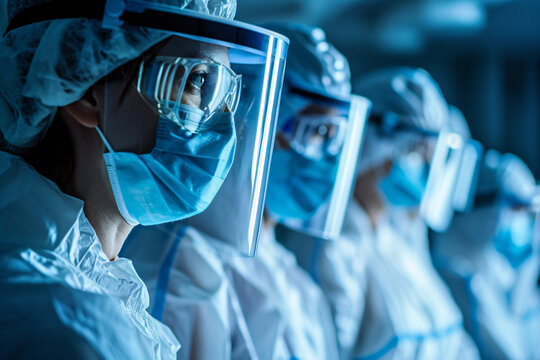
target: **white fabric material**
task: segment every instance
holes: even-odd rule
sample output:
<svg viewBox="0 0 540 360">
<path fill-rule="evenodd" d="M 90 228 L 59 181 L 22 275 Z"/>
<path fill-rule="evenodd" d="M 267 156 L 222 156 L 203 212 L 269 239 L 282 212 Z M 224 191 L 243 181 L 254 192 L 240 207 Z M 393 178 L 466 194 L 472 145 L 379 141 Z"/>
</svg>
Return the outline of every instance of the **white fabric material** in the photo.
<svg viewBox="0 0 540 360">
<path fill-rule="evenodd" d="M 110 262 L 103 252 L 96 234 L 84 214 L 82 201 L 64 194 L 51 182 L 44 178 L 18 157 L 0 151 L 0 283 L 0 303 L 3 310 L 0 316 L 2 345 L 0 349 L 0 358 L 27 358 L 44 357 L 49 358 L 120 359 L 173 359 L 179 347 L 178 343 L 168 328 L 153 319 L 145 310 L 148 305 L 148 295 L 145 285 L 138 276 L 129 260 L 121 258 Z"/>
<path fill-rule="evenodd" d="M 180 359 L 289 359 L 294 356 L 300 359 L 337 359 L 337 350 L 330 312 L 324 296 L 304 271 L 298 267 L 293 256 L 275 241 L 269 228 L 263 232 L 258 255 L 253 258 L 240 256 L 230 245 L 201 233 L 193 228 L 174 228 L 170 225 L 150 228 L 143 228 L 131 237 L 124 253 L 132 257 L 136 267 L 149 287 L 154 309 L 159 297 L 157 287 L 161 273 L 170 272 L 164 304 L 163 321 L 170 326 L 184 346 L 179 353 Z M 157 270 L 166 263 L 164 253 L 174 252 L 174 260 L 167 271 Z M 172 239 L 178 236 L 182 237 L 178 247 L 174 248 Z M 143 248 L 139 247 L 144 244 L 154 244 Z"/>
<path fill-rule="evenodd" d="M 433 238 L 433 255 L 434 263 L 452 291 L 454 296 L 464 315 L 466 327 L 477 344 L 483 358 L 494 359 L 540 359 L 540 349 L 538 345 L 538 335 L 540 331 L 540 289 L 537 284 L 540 257 L 536 252 L 517 269 L 513 268 L 505 257 L 496 250 L 492 240 L 497 223 L 497 206 L 481 210 L 476 210 L 470 214 L 462 215 L 455 218 L 448 232 L 441 234 L 436 234 Z"/>
<path fill-rule="evenodd" d="M 296 255 L 298 262 L 313 278 L 322 288 L 331 308 L 336 333 L 336 337 L 339 347 L 340 358 L 349 359 L 354 357 L 352 350 L 359 335 L 366 300 L 365 295 L 367 287 L 367 265 L 368 261 L 367 254 L 356 242 L 341 242 L 340 247 L 333 241 L 320 239 L 280 226 L 276 235 L 281 242 Z"/>
<path fill-rule="evenodd" d="M 265 226 L 262 232 L 257 256 L 253 258 L 223 257 L 224 264 L 238 297 L 260 358 L 265 359 L 279 359 L 295 357 L 299 359 L 337 359 L 337 345 L 329 306 L 321 290 L 312 280 L 306 272 L 299 267 L 293 254 L 276 241 L 273 227 Z"/>
<path fill-rule="evenodd" d="M 208 243 L 208 238 L 193 228 L 187 228 L 179 223 L 170 223 L 151 227 L 137 227 L 129 237 L 122 254 L 133 259 L 136 268 L 149 288 L 152 314 L 157 317 L 162 317 L 163 322 L 168 325 L 183 345 L 178 354 L 178 359 L 210 359 L 214 360 L 237 359 L 258 359 L 239 306 L 237 297 L 230 285 L 224 269 L 215 249 Z"/>
<path fill-rule="evenodd" d="M 426 258 L 418 254 L 405 237 L 396 230 L 388 219 L 379 222 L 378 231 L 374 232 L 363 209 L 353 200 L 349 206 L 342 236 L 338 240 L 322 242 L 311 271 L 330 301 L 336 325 L 342 359 L 478 359 L 477 350 L 462 326 L 462 317 L 448 290 Z"/>
<path fill-rule="evenodd" d="M 394 228 L 407 242 L 413 251 L 418 255 L 424 256 L 425 261 L 431 262 L 431 256 L 429 251 L 428 228 L 424 220 L 420 215 L 418 208 L 409 209 L 405 207 L 399 207 L 386 204 L 389 215 L 389 220 Z"/>
</svg>

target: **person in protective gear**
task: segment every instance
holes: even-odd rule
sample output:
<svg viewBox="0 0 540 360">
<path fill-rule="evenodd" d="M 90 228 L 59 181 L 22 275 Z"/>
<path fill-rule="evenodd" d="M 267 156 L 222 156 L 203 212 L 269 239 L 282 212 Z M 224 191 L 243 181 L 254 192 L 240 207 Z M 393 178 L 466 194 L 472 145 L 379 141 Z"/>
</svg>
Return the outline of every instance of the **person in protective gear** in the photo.
<svg viewBox="0 0 540 360">
<path fill-rule="evenodd" d="M 366 99 L 351 95 L 349 67 L 346 60 L 327 40 L 322 29 L 293 24 L 268 24 L 268 28 L 290 38 L 282 99 L 280 106 L 278 126 L 269 178 L 264 220 L 249 214 L 262 214 L 263 208 L 253 208 L 243 192 L 228 184 L 230 176 L 240 179 L 241 174 L 251 177 L 251 171 L 244 171 L 247 155 L 234 163 L 224 186 L 208 210 L 174 227 L 141 228 L 134 231 L 125 250 L 134 260 L 152 294 L 153 313 L 170 326 L 188 351 L 179 353 L 181 358 L 243 359 L 280 359 L 285 358 L 334 359 L 338 357 L 334 328 L 329 307 L 325 297 L 306 272 L 298 266 L 293 255 L 274 239 L 275 221 L 290 221 L 301 227 L 317 223 L 311 228 L 321 233 L 334 232 L 341 227 L 343 209 L 354 179 L 354 167 L 359 151 L 369 103 Z M 251 236 L 230 236 L 249 224 L 255 229 L 261 224 L 259 245 Z M 230 215 L 237 213 L 240 204 L 248 210 L 243 217 Z"/>
<path fill-rule="evenodd" d="M 135 224 L 154 225 L 188 218 L 206 209 L 222 185 L 231 167 L 237 145 L 236 118 L 243 84 L 242 75 L 232 70 L 232 63 L 241 57 L 244 40 L 230 34 L 238 25 L 227 20 L 234 18 L 236 1 L 113 1 L 92 2 L 36 1 L 8 1 L 8 31 L 0 42 L 0 62 L 4 70 L 0 80 L 0 183 L 0 251 L 2 304 L 5 311 L 1 317 L 3 344 L 0 348 L 0 358 L 32 358 L 38 356 L 58 358 L 85 358 L 174 359 L 180 346 L 170 329 L 146 313 L 149 302 L 147 289 L 128 259 L 117 256 L 126 238 Z M 270 100 L 257 107 L 260 97 L 246 92 L 246 101 L 260 109 L 261 119 L 277 105 Z M 269 45 L 261 41 L 256 49 L 265 60 Z M 259 81 L 250 86 L 266 93 Z M 215 32 L 221 26 L 230 31 Z"/>
<path fill-rule="evenodd" d="M 428 226 L 434 231 L 443 231 L 448 227 L 454 212 L 454 190 L 461 174 L 459 170 L 459 165 L 464 156 L 466 145 L 470 138 L 470 134 L 462 113 L 453 106 L 449 106 L 447 124 L 436 137 L 431 134 L 424 136 L 419 140 L 414 140 L 413 145 L 393 162 L 389 174 L 380 182 L 380 189 L 384 197 L 390 220 L 399 232 L 404 236 L 413 247 L 429 261 L 430 257 L 428 235 Z"/>
<path fill-rule="evenodd" d="M 431 264 L 428 249 L 426 224 L 418 212 L 434 169 L 445 167 L 433 165 L 435 154 L 446 148 L 440 139 L 447 140 L 448 108 L 439 88 L 430 75 L 422 69 L 399 68 L 384 70 L 368 75 L 359 82 L 357 89 L 359 93 L 372 101 L 373 106 L 361 155 L 352 199 L 349 203 L 342 234 L 331 241 L 315 238 L 281 226 L 277 232 L 278 239 L 295 253 L 300 265 L 307 270 L 322 288 L 330 303 L 336 328 L 341 359 L 405 358 L 428 359 L 474 359 L 478 357 L 476 348 L 464 330 L 462 317 L 449 292 Z"/>
<path fill-rule="evenodd" d="M 476 342 L 482 358 L 497 359 L 531 359 L 540 357 L 536 335 L 540 329 L 540 291 L 537 282 L 540 259 L 537 239 L 534 234 L 538 209 L 535 204 L 538 194 L 533 174 L 521 159 L 512 154 L 502 154 L 494 150 L 489 150 L 477 158 L 478 174 L 470 184 L 470 205 L 457 214 L 447 232 L 433 235 L 431 239 L 433 260 L 435 266 L 450 288 L 464 315 L 466 328 Z"/>
</svg>

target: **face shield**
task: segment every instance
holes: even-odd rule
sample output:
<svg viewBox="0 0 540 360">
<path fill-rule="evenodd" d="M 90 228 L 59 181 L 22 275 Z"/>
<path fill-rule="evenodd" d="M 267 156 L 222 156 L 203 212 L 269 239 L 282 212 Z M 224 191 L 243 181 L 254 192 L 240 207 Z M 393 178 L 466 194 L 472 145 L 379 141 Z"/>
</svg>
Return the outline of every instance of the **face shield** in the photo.
<svg viewBox="0 0 540 360">
<path fill-rule="evenodd" d="M 198 113 L 175 119 L 195 133 L 200 132 L 217 125 L 213 123 L 212 113 L 221 109 L 225 109 L 234 113 L 234 126 L 237 140 L 233 163 L 223 184 L 210 205 L 204 212 L 183 221 L 185 225 L 194 227 L 207 235 L 225 242 L 236 248 L 242 255 L 253 256 L 256 251 L 264 206 L 264 198 L 273 144 L 287 48 L 287 41 L 278 35 L 260 28 L 234 22 L 236 29 L 213 27 L 211 32 L 224 35 L 229 34 L 236 41 L 242 41 L 241 47 L 233 44 L 229 49 L 230 69 L 225 69 L 207 62 L 203 64 L 181 64 L 169 62 L 164 66 L 160 64 L 152 64 L 152 71 L 164 71 L 168 68 L 183 72 L 192 69 L 195 83 L 200 82 L 197 71 L 202 70 L 212 70 L 212 77 L 206 78 L 201 87 L 209 85 L 201 97 L 196 100 Z M 170 103 L 178 104 L 179 91 L 168 88 L 163 92 Z M 178 89 L 186 93 L 185 86 L 179 84 Z M 214 101 L 216 94 L 221 94 L 218 101 Z M 176 117 L 174 110 L 170 116 Z M 169 78 L 175 77 L 170 73 Z M 154 94 L 150 89 L 149 94 Z"/>
<path fill-rule="evenodd" d="M 381 141 L 391 142 L 393 164 L 388 175 L 381 180 L 380 188 L 389 203 L 395 206 L 414 207 L 419 206 L 421 215 L 428 226 L 437 231 L 444 231 L 448 226 L 453 214 L 453 202 L 454 190 L 465 143 L 463 136 L 447 128 L 438 133 L 433 131 L 425 130 L 409 124 L 398 115 L 388 112 L 381 115 L 372 115 L 370 122 L 377 128 L 377 135 Z"/>
<path fill-rule="evenodd" d="M 478 179 L 481 171 L 484 150 L 482 144 L 474 140 L 469 140 L 465 145 L 461 162 L 459 166 L 459 169 L 453 197 L 453 204 L 454 210 L 463 213 L 469 211 L 473 206 L 475 197 Z"/>
<path fill-rule="evenodd" d="M 345 211 L 355 177 L 355 168 L 371 103 L 365 98 L 354 95 L 347 101 L 327 98 L 316 94 L 292 89 L 290 97 L 301 97 L 305 106 L 284 122 L 278 131 L 267 192 L 266 207 L 268 216 L 274 221 L 301 232 L 324 239 L 336 239 L 341 231 Z M 282 101 L 294 101 L 294 99 L 285 99 Z"/>
<path fill-rule="evenodd" d="M 373 115 L 369 118 L 374 130 L 373 136 L 377 141 L 370 151 L 377 165 L 392 159 L 392 165 L 388 174 L 384 175 L 380 181 L 379 188 L 386 201 L 395 207 L 415 208 L 419 207 L 424 196 L 429 173 L 438 139 L 438 133 L 425 130 L 408 124 L 394 113 L 388 112 L 381 115 Z"/>
<path fill-rule="evenodd" d="M 203 208 L 214 199 L 212 205 L 202 214 L 193 218 L 188 224 L 219 239 L 230 241 L 248 254 L 253 254 L 263 212 L 264 194 L 274 136 L 276 117 L 283 79 L 284 66 L 288 45 L 287 39 L 280 35 L 255 26 L 149 1 L 109 0 L 95 4 L 71 2 L 46 2 L 13 20 L 10 25 L 15 28 L 30 23 L 61 18 L 90 19 L 101 22 L 106 37 L 108 29 L 124 29 L 129 36 L 130 26 L 155 34 L 154 38 L 166 40 L 168 47 L 176 37 L 193 45 L 189 48 L 160 50 L 156 56 L 141 56 L 135 60 L 136 68 L 133 84 L 137 92 L 159 120 L 158 131 L 165 129 L 174 136 L 179 135 L 179 148 L 166 148 L 176 158 L 180 155 L 186 160 L 174 168 L 176 176 L 162 178 L 159 172 L 153 173 L 155 180 L 175 184 L 175 191 L 157 193 L 165 206 L 170 205 L 169 198 L 176 195 L 180 186 L 212 194 L 203 200 L 199 196 L 186 196 L 182 199 L 187 205 L 204 201 Z M 229 147 L 234 164 L 226 171 L 217 171 L 224 166 L 222 149 L 215 149 L 216 144 L 208 134 L 216 132 L 228 134 L 235 140 L 235 146 Z M 203 188 L 208 185 L 196 180 L 209 174 L 223 173 L 228 175 L 208 192 Z M 136 52 L 132 57 L 125 56 L 127 62 L 137 56 Z M 193 195 L 197 191 L 183 191 L 182 193 Z"/>
<path fill-rule="evenodd" d="M 538 255 L 540 252 L 540 187 L 537 186 L 537 190 L 533 199 L 531 209 L 534 216 L 534 224 L 533 245 L 533 252 Z"/>
<path fill-rule="evenodd" d="M 456 184 L 459 173 L 460 165 L 463 157 L 466 141 L 462 136 L 448 129 L 444 129 L 439 135 L 436 144 L 431 163 L 425 190 L 420 207 L 420 212 L 426 223 L 429 227 L 435 231 L 442 232 L 446 230 L 450 224 L 453 216 L 454 206 L 453 202 Z"/>
</svg>

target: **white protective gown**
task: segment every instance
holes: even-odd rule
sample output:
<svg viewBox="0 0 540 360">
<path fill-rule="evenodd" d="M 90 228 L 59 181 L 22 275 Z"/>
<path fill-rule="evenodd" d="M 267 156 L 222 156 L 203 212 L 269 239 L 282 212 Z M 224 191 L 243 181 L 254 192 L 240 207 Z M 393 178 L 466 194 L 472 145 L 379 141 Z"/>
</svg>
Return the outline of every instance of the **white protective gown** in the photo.
<svg viewBox="0 0 540 360">
<path fill-rule="evenodd" d="M 399 234 L 405 238 L 408 243 L 417 254 L 425 257 L 426 261 L 431 261 L 431 257 L 428 238 L 428 228 L 425 222 L 420 215 L 418 209 L 410 209 L 403 207 L 394 206 L 387 203 L 386 205 L 388 209 L 388 217 L 391 225 Z"/>
<path fill-rule="evenodd" d="M 138 226 L 131 233 L 121 254 L 132 259 L 138 272 L 147 285 L 150 293 L 151 314 L 168 325 L 183 345 L 178 354 L 178 359 L 209 359 L 216 360 L 239 359 L 258 359 L 235 293 L 229 282 L 221 261 L 214 247 L 209 243 L 208 238 L 193 228 L 184 226 L 180 222 L 148 227 Z"/>
<path fill-rule="evenodd" d="M 180 345 L 167 327 L 153 319 L 145 310 L 148 305 L 148 295 L 145 285 L 137 275 L 130 261 L 126 259 L 108 260 L 93 229 L 84 214 L 82 201 L 62 193 L 55 184 L 40 175 L 20 158 L 0 151 L 0 288 L 2 313 L 0 317 L 0 359 L 50 358 L 111 359 L 173 359 Z"/>
<path fill-rule="evenodd" d="M 433 256 L 435 265 L 450 288 L 463 312 L 467 329 L 475 341 L 483 358 L 490 359 L 540 359 L 540 347 L 537 342 L 540 331 L 540 289 L 537 283 L 539 271 L 539 254 L 534 254 L 517 268 L 513 268 L 507 259 L 497 251 L 490 236 L 478 236 L 484 232 L 478 230 L 478 226 L 494 229 L 497 224 L 486 224 L 485 221 L 496 221 L 496 216 L 483 216 L 482 212 L 491 211 L 487 209 L 455 218 L 450 232 L 434 237 Z M 474 221 L 478 218 L 486 219 L 483 223 Z"/>
<path fill-rule="evenodd" d="M 307 262 L 300 260 L 322 287 L 330 302 L 335 321 L 342 359 L 478 359 L 478 353 L 468 334 L 464 331 L 462 317 L 448 290 L 429 261 L 407 237 L 398 232 L 390 220 L 379 221 L 377 232 L 373 231 L 367 215 L 357 202 L 352 200 L 348 210 L 342 235 L 337 241 L 311 240 L 315 246 L 305 242 L 308 238 L 293 233 L 279 238 L 290 248 L 295 247 L 294 252 L 300 254 L 305 249 L 310 249 Z"/>
<path fill-rule="evenodd" d="M 125 252 L 134 258 L 134 264 L 149 287 L 156 316 L 162 313 L 164 322 L 170 326 L 183 345 L 178 358 L 185 359 L 335 359 L 338 355 L 329 307 L 321 291 L 304 271 L 298 267 L 293 255 L 276 242 L 269 227 L 261 234 L 258 255 L 252 258 L 240 256 L 230 245 L 205 235 L 193 228 L 169 225 L 152 228 L 143 228 L 133 233 Z M 148 251 L 141 251 L 141 243 L 158 245 L 159 250 L 147 247 Z"/>
</svg>

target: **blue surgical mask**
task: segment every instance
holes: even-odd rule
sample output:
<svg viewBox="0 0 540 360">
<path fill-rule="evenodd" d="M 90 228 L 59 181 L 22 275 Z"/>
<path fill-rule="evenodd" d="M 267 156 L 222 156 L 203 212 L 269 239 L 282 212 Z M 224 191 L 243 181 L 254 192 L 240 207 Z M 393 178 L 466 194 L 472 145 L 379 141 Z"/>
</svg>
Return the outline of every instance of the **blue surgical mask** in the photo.
<svg viewBox="0 0 540 360">
<path fill-rule="evenodd" d="M 415 207 L 420 205 L 426 184 L 426 172 L 427 168 L 424 162 L 420 161 L 413 161 L 399 160 L 393 164 L 389 174 L 380 182 L 380 188 L 390 203 L 396 206 L 405 207 Z"/>
<path fill-rule="evenodd" d="M 308 159 L 294 150 L 284 150 L 276 149 L 273 154 L 272 165 L 270 173 L 266 198 L 266 205 L 271 213 L 281 218 L 306 220 L 313 216 L 320 206 L 327 201 L 333 189 L 339 157 L 335 156 L 327 156 L 319 160 Z"/>
<path fill-rule="evenodd" d="M 222 185 L 232 164 L 236 145 L 236 136 L 232 112 L 223 112 L 215 115 L 214 127 L 207 131 L 194 134 L 161 116 L 157 126 L 155 147 L 149 154 L 138 154 L 113 151 L 102 133 L 98 131 L 109 151 L 104 156 L 114 196 L 120 213 L 129 224 L 154 225 L 183 219 L 199 213 L 206 209 Z"/>
<path fill-rule="evenodd" d="M 521 211 L 508 211 L 502 213 L 500 223 L 494 239 L 494 243 L 497 250 L 504 255 L 513 267 L 519 267 L 532 253 L 532 244 L 534 232 L 534 221 L 528 213 Z"/>
</svg>

